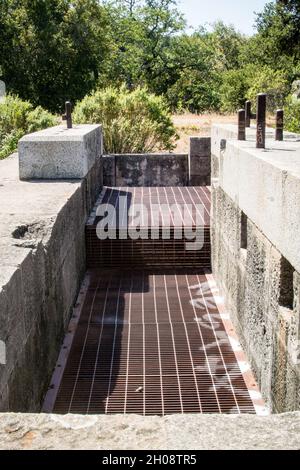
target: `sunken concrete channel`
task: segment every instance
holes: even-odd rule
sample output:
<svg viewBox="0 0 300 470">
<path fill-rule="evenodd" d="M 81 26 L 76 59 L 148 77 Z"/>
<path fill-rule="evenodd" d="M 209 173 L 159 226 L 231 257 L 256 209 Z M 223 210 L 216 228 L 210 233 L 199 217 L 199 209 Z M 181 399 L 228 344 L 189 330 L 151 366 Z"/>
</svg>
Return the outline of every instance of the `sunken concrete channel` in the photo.
<svg viewBox="0 0 300 470">
<path fill-rule="evenodd" d="M 299 287 L 300 162 L 300 143 L 294 135 L 286 135 L 286 142 L 274 144 L 269 130 L 266 152 L 255 151 L 253 141 L 254 131 L 250 131 L 247 143 L 236 142 L 236 127 L 214 126 L 211 138 L 191 138 L 190 155 L 103 155 L 101 126 L 77 126 L 70 133 L 61 126 L 22 138 L 18 153 L 0 163 L 0 257 L 1 261 L 0 284 L 0 411 L 0 447 L 12 449 L 78 448 L 177 449 L 240 448 L 299 448 L 300 415 L 299 386 Z M 76 315 L 80 308 L 80 290 L 86 269 L 86 223 L 104 185 L 124 187 L 143 186 L 167 187 L 208 186 L 212 183 L 212 258 L 214 279 L 226 302 L 221 313 L 223 319 L 231 317 L 269 409 L 283 414 L 266 416 L 197 414 L 181 414 L 163 417 L 130 415 L 98 416 L 39 414 L 47 392 L 52 385 L 51 377 L 70 327 L 76 323 Z"/>
</svg>

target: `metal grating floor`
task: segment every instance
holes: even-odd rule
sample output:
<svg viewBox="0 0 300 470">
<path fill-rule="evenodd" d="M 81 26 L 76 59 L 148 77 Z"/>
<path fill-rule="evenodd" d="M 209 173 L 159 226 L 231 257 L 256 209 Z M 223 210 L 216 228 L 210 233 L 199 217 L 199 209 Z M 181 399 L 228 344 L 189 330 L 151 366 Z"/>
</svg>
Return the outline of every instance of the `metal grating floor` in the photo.
<svg viewBox="0 0 300 470">
<path fill-rule="evenodd" d="M 255 413 L 255 408 L 228 334 L 228 329 L 216 300 L 216 294 L 211 287 L 211 275 L 194 271 L 166 270 L 162 272 L 149 272 L 145 270 L 102 270 L 89 272 L 87 283 L 77 313 L 76 326 L 70 328 L 63 347 L 44 406 L 44 410 L 62 414 L 69 413 L 94 414 L 135 413 L 145 415 L 164 415 L 176 413 Z"/>
<path fill-rule="evenodd" d="M 145 206 L 145 210 L 149 215 L 149 220 L 147 220 L 146 213 L 143 219 L 149 226 L 157 225 L 161 227 L 168 225 L 170 221 L 172 226 L 176 226 L 176 221 L 171 209 L 173 205 L 181 207 L 189 204 L 190 220 L 187 222 L 194 227 L 197 223 L 197 213 L 199 216 L 199 206 L 204 206 L 203 214 L 199 218 L 203 226 L 210 226 L 211 189 L 207 186 L 200 186 L 198 187 L 104 187 L 88 222 L 88 225 L 94 225 L 102 217 L 96 216 L 96 210 L 99 204 L 109 204 L 113 206 L 118 210 L 124 207 L 126 201 L 128 210 L 132 206 L 142 204 Z M 159 214 L 158 220 L 155 219 L 154 212 L 155 205 L 157 206 Z M 125 223 L 122 217 L 121 223 Z M 117 225 L 121 220 L 117 219 Z M 130 219 L 128 222 L 130 228 Z M 123 202 L 121 198 L 124 198 Z"/>
<path fill-rule="evenodd" d="M 89 269 L 102 267 L 109 268 L 122 267 L 142 268 L 177 267 L 210 269 L 211 265 L 210 230 L 210 187 L 190 187 L 116 188 L 104 187 L 86 227 L 87 266 Z M 114 207 L 117 215 L 116 220 L 116 239 L 98 240 L 96 227 L 103 217 L 97 216 L 97 210 L 100 206 L 105 207 L 109 204 Z M 123 237 L 124 229 L 130 234 L 134 231 L 133 219 L 129 216 L 131 208 L 142 204 L 140 225 L 141 231 L 145 236 L 139 239 L 129 236 Z M 194 230 L 203 230 L 203 247 L 199 250 L 193 250 L 187 249 L 187 234 L 183 231 L 188 228 Z M 183 236 L 179 239 L 173 234 L 182 228 Z M 164 236 L 169 226 L 170 232 L 169 236 Z M 187 208 L 185 216 L 183 208 Z M 157 230 L 153 237 L 153 229 Z"/>
</svg>

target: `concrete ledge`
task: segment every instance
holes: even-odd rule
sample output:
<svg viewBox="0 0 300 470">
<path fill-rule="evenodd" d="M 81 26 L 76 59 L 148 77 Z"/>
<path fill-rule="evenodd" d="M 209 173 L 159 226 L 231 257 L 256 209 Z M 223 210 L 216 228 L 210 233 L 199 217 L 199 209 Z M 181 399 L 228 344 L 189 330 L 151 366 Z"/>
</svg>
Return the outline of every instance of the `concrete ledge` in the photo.
<svg viewBox="0 0 300 470">
<path fill-rule="evenodd" d="M 283 142 L 274 142 L 274 130 L 267 130 L 266 150 L 257 150 L 255 142 L 255 128 L 247 129 L 247 142 L 236 141 L 237 129 L 232 125 L 213 126 L 212 135 L 213 150 L 212 159 L 212 260 L 214 274 L 240 338 L 243 347 L 247 354 L 264 398 L 272 410 L 279 412 L 286 412 L 300 409 L 299 321 L 300 315 L 300 141 L 296 134 L 286 134 Z M 288 303 L 284 304 L 284 296 L 288 292 L 289 298 Z"/>
<path fill-rule="evenodd" d="M 300 445 L 300 412 L 266 417 L 260 417 L 247 415 L 241 416 L 209 415 L 174 415 L 163 418 L 157 417 L 144 417 L 135 415 L 93 416 L 65 415 L 44 415 L 0 414 L 0 449 L 19 450 L 52 450 L 56 449 L 125 450 L 229 450 L 266 449 L 270 450 L 299 449 Z"/>
<path fill-rule="evenodd" d="M 102 156 L 102 129 L 100 125 L 76 125 L 72 129 L 68 129 L 64 126 L 57 126 L 24 136 L 19 142 L 19 163 L 20 179 L 24 180 L 35 179 L 69 179 L 84 178 L 92 168 L 96 161 L 96 157 Z"/>
<path fill-rule="evenodd" d="M 212 129 L 212 153 L 218 160 L 218 183 L 225 192 L 254 223 L 292 265 L 300 273 L 300 140 L 298 135 L 286 133 L 284 142 L 276 142 L 269 136 L 273 136 L 274 130 L 267 129 L 266 150 L 255 149 L 255 128 L 248 129 L 246 142 L 236 140 L 236 126 L 230 125 L 214 125 Z M 226 149 L 220 151 L 220 143 L 223 138 L 227 140 Z"/>
<path fill-rule="evenodd" d="M 101 158 L 97 158 L 95 164 L 83 180 L 39 181 L 24 182 L 19 180 L 18 169 L 18 157 L 16 154 L 0 162 L 0 264 L 0 340 L 6 344 L 6 365 L 0 364 L 0 411 L 39 411 L 42 399 L 46 391 L 78 290 L 85 271 L 85 223 L 97 195 L 101 188 Z"/>
</svg>

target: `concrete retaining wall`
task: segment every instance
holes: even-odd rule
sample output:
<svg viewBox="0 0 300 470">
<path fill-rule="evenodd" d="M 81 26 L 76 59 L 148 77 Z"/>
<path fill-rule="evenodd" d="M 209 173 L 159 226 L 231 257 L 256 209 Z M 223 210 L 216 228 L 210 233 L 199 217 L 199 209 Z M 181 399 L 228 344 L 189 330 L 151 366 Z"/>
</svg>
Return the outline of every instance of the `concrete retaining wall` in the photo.
<svg viewBox="0 0 300 470">
<path fill-rule="evenodd" d="M 183 186 L 192 185 L 196 186 L 205 185 L 210 185 L 211 167 L 211 152 L 210 145 L 212 140 L 208 137 L 190 137 L 190 154 L 127 154 L 105 155 L 103 159 L 104 185 L 107 186 L 151 187 L 158 186 Z"/>
<path fill-rule="evenodd" d="M 149 187 L 154 186 L 186 186 L 188 182 L 188 155 L 180 154 L 121 154 L 119 155 L 110 155 L 104 156 L 104 185 L 109 186 Z"/>
<path fill-rule="evenodd" d="M 0 364 L 0 410 L 5 411 L 38 411 L 50 380 L 63 338 L 85 269 L 85 223 L 97 195 L 101 186 L 101 157 L 97 156 L 96 163 L 83 180 L 55 181 L 34 181 L 23 182 L 19 180 L 17 154 L 0 162 L 0 258 L 1 262 L 0 279 L 0 339 L 6 346 L 6 364 Z"/>
<path fill-rule="evenodd" d="M 279 412 L 300 409 L 300 359 L 299 354 L 300 326 L 300 143 L 295 135 L 285 135 L 285 142 L 273 142 L 273 130 L 268 130 L 267 150 L 256 150 L 255 145 L 255 129 L 248 130 L 247 142 L 237 142 L 235 126 L 213 126 L 212 135 L 212 195 L 213 199 L 212 236 L 213 270 L 220 288 L 225 297 L 228 309 L 232 313 L 234 322 L 260 385 L 262 393 L 274 410 Z"/>
</svg>

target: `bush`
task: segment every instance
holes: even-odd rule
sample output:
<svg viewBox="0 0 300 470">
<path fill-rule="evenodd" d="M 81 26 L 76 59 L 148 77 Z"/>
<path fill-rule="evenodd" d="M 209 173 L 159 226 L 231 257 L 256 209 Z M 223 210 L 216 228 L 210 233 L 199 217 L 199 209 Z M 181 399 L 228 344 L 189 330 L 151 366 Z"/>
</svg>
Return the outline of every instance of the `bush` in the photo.
<svg viewBox="0 0 300 470">
<path fill-rule="evenodd" d="M 54 116 L 40 107 L 34 108 L 29 102 L 23 101 L 16 96 L 8 95 L 2 103 L 0 103 L 0 158 L 3 159 L 15 151 L 17 147 L 18 141 L 23 135 L 56 125 L 58 123 L 58 119 Z"/>
<path fill-rule="evenodd" d="M 285 77 L 283 72 L 279 70 L 273 70 L 270 66 L 265 66 L 257 70 L 257 73 L 253 75 L 248 93 L 248 99 L 252 100 L 254 104 L 258 93 L 268 93 L 267 106 L 268 111 L 273 113 L 277 108 L 282 108 L 286 97 L 289 90 L 288 83 Z"/>
<path fill-rule="evenodd" d="M 244 69 L 240 69 L 228 71 L 223 73 L 222 78 L 222 84 L 220 88 L 221 110 L 224 112 L 234 112 L 243 107 L 245 102 L 248 91 L 249 86 L 247 77 Z"/>
<path fill-rule="evenodd" d="M 119 89 L 111 87 L 102 90 L 97 90 L 91 95 L 87 96 L 75 106 L 73 117 L 75 123 L 99 123 L 103 125 L 105 153 L 137 153 L 150 152 L 154 150 L 172 150 L 174 147 L 174 141 L 177 135 L 166 105 L 162 98 L 148 92 L 147 88 L 138 88 L 130 93 L 124 85 Z"/>
<path fill-rule="evenodd" d="M 180 77 L 174 85 L 168 89 L 166 97 L 170 105 L 174 111 L 179 112 L 186 110 L 192 113 L 199 113 L 218 110 L 220 105 L 217 81 L 217 77 L 214 80 L 209 77 L 203 78 L 201 74 L 196 71 L 189 70 L 182 73 Z"/>
<path fill-rule="evenodd" d="M 292 132 L 299 133 L 300 133 L 300 100 L 290 95 L 287 99 L 286 102 L 284 109 L 285 115 L 284 114 L 285 129 Z"/>
<path fill-rule="evenodd" d="M 15 130 L 8 134 L 0 136 L 0 160 L 5 158 L 13 153 L 17 148 L 19 139 L 25 134 L 21 131 L 19 130 Z"/>
</svg>

